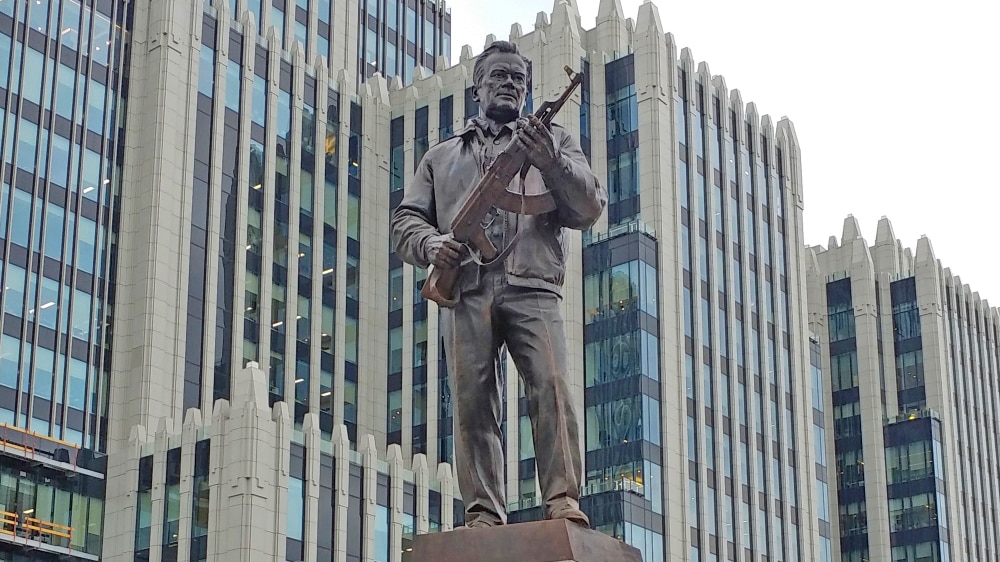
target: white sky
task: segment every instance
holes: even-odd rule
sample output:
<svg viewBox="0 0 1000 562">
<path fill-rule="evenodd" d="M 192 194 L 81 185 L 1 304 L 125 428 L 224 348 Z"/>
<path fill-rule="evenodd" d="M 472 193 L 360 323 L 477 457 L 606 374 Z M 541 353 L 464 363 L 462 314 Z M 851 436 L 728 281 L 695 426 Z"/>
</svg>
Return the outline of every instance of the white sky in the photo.
<svg viewBox="0 0 1000 562">
<path fill-rule="evenodd" d="M 745 102 L 755 101 L 760 112 L 793 119 L 802 149 L 807 243 L 826 245 L 829 235 L 840 237 L 845 216 L 857 216 L 864 236 L 872 245 L 879 218 L 887 215 L 903 244 L 914 249 L 921 234 L 930 237 L 938 259 L 994 306 L 1000 305 L 1000 178 L 1000 112 L 996 100 L 1000 86 L 1000 45 L 996 42 L 1000 3 L 990 0 L 952 0 L 946 3 L 923 0 L 845 0 L 823 3 L 798 0 L 655 0 L 665 31 L 672 32 L 679 47 L 691 47 L 696 61 L 707 61 L 712 73 L 725 76 L 728 88 L 739 88 Z M 538 11 L 552 12 L 552 0 L 451 0 L 454 60 L 466 43 L 479 53 L 489 32 L 505 40 L 513 23 L 520 23 L 525 33 L 532 31 Z M 578 0 L 584 28 L 594 28 L 599 0 Z M 626 17 L 636 18 L 641 0 L 620 0 Z"/>
</svg>

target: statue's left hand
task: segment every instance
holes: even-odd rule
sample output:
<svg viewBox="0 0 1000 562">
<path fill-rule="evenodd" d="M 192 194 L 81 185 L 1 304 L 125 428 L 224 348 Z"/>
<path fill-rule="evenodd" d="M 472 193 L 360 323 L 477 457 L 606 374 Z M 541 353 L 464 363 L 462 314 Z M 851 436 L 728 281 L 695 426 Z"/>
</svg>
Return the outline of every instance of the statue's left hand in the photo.
<svg viewBox="0 0 1000 562">
<path fill-rule="evenodd" d="M 554 136 L 550 128 L 534 115 L 520 119 L 518 123 L 518 138 L 526 150 L 529 162 L 540 170 L 544 171 L 553 167 L 558 161 L 560 156 L 555 144 Z"/>
</svg>

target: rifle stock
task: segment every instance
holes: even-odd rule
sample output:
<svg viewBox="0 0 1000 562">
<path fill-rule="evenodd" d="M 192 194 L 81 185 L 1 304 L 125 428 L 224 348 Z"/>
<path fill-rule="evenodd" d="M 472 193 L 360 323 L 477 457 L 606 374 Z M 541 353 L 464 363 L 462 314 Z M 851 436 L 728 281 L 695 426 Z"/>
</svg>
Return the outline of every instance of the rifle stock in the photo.
<svg viewBox="0 0 1000 562">
<path fill-rule="evenodd" d="M 428 277 L 425 281 L 420 293 L 424 298 L 435 302 L 440 306 L 446 308 L 450 308 L 456 305 L 459 299 L 453 297 L 454 293 L 454 286 L 457 280 L 458 268 L 446 269 L 442 269 L 432 265 L 429 269 Z"/>
</svg>

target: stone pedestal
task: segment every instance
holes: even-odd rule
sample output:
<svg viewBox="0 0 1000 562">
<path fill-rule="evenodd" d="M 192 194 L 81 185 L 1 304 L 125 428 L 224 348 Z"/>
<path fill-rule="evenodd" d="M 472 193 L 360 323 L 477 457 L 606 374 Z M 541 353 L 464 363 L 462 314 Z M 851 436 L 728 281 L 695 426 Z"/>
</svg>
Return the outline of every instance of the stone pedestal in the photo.
<svg viewBox="0 0 1000 562">
<path fill-rule="evenodd" d="M 564 520 L 548 520 L 488 528 L 470 529 L 462 528 L 448 532 L 416 536 L 411 562 L 642 562 L 640 552 L 635 548 L 605 534 L 584 528 Z"/>
</svg>

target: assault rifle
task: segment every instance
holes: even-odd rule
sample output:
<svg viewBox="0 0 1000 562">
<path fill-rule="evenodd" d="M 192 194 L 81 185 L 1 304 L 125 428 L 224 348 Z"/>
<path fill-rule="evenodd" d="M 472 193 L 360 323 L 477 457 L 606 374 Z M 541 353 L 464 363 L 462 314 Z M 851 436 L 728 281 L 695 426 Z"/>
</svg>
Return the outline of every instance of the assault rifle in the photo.
<svg viewBox="0 0 1000 562">
<path fill-rule="evenodd" d="M 489 223 L 485 219 L 494 207 L 516 213 L 528 215 L 540 214 L 554 210 L 557 206 L 550 192 L 530 195 L 509 191 L 508 187 L 516 176 L 527 171 L 527 154 L 514 136 L 511 141 L 496 158 L 453 220 L 451 235 L 457 241 L 478 251 L 481 260 L 492 261 L 505 258 L 516 242 L 516 237 L 500 254 L 486 233 Z M 453 307 L 457 302 L 453 292 L 459 268 L 443 269 L 431 266 L 428 277 L 421 291 L 421 295 L 443 307 Z M 544 102 L 534 114 L 546 125 L 550 125 L 554 117 L 582 82 L 583 75 L 566 66 L 565 71 L 572 80 L 560 97 L 555 100 Z"/>
</svg>

